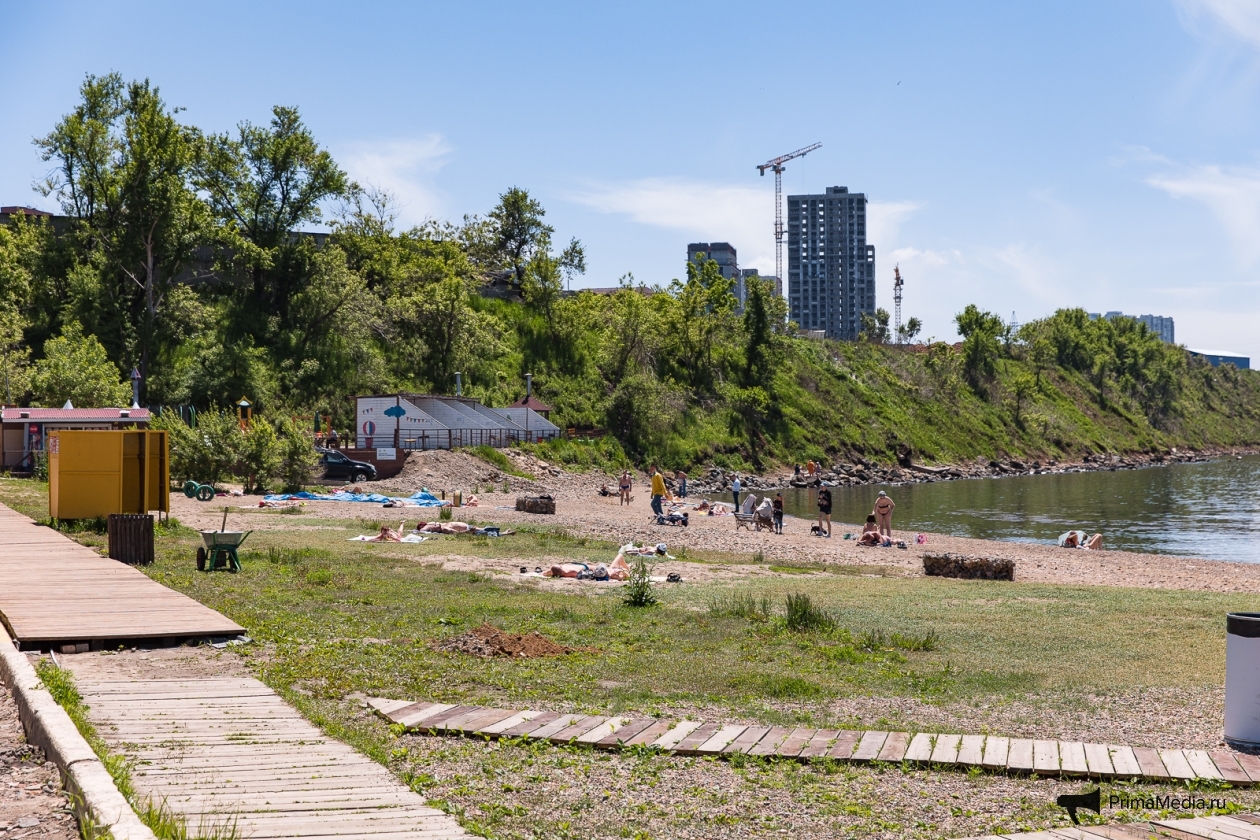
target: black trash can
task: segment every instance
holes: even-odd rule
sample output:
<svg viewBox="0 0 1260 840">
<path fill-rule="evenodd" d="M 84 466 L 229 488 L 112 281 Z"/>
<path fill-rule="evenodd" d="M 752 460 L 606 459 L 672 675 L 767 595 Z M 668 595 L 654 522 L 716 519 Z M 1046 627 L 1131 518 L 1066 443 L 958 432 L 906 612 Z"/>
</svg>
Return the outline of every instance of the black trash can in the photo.
<svg viewBox="0 0 1260 840">
<path fill-rule="evenodd" d="M 154 516 L 146 514 L 109 514 L 108 519 L 108 553 L 110 558 L 132 565 L 146 565 L 154 562 Z"/>
</svg>

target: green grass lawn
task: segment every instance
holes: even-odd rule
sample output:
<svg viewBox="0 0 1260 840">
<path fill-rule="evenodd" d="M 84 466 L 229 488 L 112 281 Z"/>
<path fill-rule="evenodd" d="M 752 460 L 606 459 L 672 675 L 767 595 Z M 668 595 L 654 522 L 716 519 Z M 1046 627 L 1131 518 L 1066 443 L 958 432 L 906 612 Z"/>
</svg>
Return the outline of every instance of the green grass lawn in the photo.
<svg viewBox="0 0 1260 840">
<path fill-rule="evenodd" d="M 192 560 L 200 538 L 186 527 L 159 532 L 157 562 L 146 573 L 232 617 L 260 643 L 253 654 L 264 678 L 279 688 L 295 687 L 329 699 L 353 692 L 444 701 L 555 704 L 601 712 L 704 706 L 742 712 L 772 721 L 788 707 L 794 720 L 826 724 L 825 701 L 838 695 L 911 696 L 943 701 L 981 697 L 1070 696 L 1082 691 L 1107 693 L 1145 686 L 1219 686 L 1223 678 L 1223 613 L 1254 608 L 1254 597 L 1193 592 L 875 576 L 860 572 L 792 574 L 731 585 L 659 585 L 660 605 L 640 610 L 622 605 L 616 587 L 597 595 L 548 592 L 491 574 L 443 571 L 431 556 L 458 554 L 511 558 L 531 567 L 539 556 L 609 561 L 616 546 L 544 529 L 527 529 L 507 538 L 445 538 L 414 546 L 346 542 L 373 523 L 279 514 L 295 530 L 255 531 L 243 552 L 244 571 L 240 575 L 197 573 Z M 484 622 L 515 632 L 537 631 L 584 652 L 546 661 L 478 660 L 432 650 L 432 641 Z M 792 633 L 779 615 L 787 595 L 801 592 L 836 621 L 832 629 Z M 0 480 L 0 501 L 41 517 L 41 486 L 29 481 Z M 772 616 L 746 618 L 713 609 L 735 597 L 768 602 Z M 910 640 L 934 638 L 933 650 L 913 650 Z M 747 564 L 751 558 L 713 555 L 709 561 Z M 103 536 L 83 532 L 74 536 L 91 544 L 104 544 Z"/>
</svg>

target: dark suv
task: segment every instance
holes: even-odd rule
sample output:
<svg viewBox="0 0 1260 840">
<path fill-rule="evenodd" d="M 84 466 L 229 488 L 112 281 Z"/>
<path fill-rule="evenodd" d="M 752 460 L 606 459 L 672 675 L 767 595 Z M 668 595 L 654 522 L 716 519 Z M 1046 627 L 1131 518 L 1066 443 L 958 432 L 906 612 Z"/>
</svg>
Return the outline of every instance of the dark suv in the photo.
<svg viewBox="0 0 1260 840">
<path fill-rule="evenodd" d="M 319 464 L 323 470 L 323 479 L 345 480 L 355 484 L 376 479 L 376 467 L 369 463 L 351 460 L 339 451 L 326 449 L 316 449 L 320 456 Z"/>
</svg>

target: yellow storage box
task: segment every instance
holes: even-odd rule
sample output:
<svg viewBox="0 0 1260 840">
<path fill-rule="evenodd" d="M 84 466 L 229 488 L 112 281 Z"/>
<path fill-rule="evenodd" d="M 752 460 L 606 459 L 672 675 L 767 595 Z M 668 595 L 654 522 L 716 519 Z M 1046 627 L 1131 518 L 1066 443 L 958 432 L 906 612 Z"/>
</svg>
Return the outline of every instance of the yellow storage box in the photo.
<svg viewBox="0 0 1260 840">
<path fill-rule="evenodd" d="M 169 461 L 168 440 L 166 431 L 134 430 L 111 431 L 63 430 L 50 433 L 47 444 L 50 516 L 55 519 L 76 519 L 102 517 L 112 514 L 144 514 L 152 511 L 169 512 Z"/>
</svg>

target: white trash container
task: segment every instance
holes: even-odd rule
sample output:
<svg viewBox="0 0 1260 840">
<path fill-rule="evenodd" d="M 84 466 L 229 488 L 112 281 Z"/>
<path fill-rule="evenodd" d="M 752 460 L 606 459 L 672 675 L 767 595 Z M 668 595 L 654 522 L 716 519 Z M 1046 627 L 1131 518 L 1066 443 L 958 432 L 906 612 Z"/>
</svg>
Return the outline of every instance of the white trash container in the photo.
<svg viewBox="0 0 1260 840">
<path fill-rule="evenodd" d="M 1226 677 L 1225 694 L 1224 734 L 1226 741 L 1232 745 L 1253 747 L 1260 746 L 1260 613 L 1229 613 L 1227 617 Z"/>
</svg>

